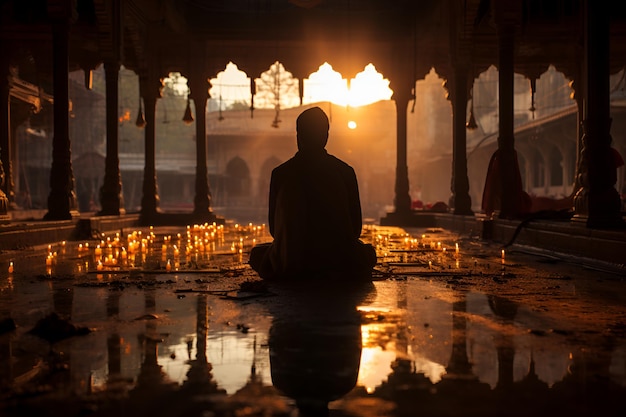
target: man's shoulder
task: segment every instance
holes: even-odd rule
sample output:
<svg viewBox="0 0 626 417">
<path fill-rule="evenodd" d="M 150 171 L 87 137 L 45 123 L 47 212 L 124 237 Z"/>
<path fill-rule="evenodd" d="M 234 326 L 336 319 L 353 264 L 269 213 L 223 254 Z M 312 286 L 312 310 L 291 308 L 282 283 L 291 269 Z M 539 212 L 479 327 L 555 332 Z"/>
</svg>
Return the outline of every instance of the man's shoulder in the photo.
<svg viewBox="0 0 626 417">
<path fill-rule="evenodd" d="M 273 175 L 274 174 L 282 173 L 291 170 L 297 165 L 293 157 L 288 160 L 275 167 L 272 171 Z"/>
<path fill-rule="evenodd" d="M 328 157 L 331 159 L 332 163 L 333 163 L 342 168 L 348 170 L 353 170 L 352 166 L 349 165 L 349 164 L 335 156 L 330 154 L 328 154 Z"/>
</svg>

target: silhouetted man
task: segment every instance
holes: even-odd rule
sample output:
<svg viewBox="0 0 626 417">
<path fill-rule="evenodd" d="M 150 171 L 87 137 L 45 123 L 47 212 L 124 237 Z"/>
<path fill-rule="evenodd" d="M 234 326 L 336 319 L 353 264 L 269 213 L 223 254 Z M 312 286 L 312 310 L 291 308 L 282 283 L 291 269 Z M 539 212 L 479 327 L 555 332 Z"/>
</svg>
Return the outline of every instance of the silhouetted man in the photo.
<svg viewBox="0 0 626 417">
<path fill-rule="evenodd" d="M 349 277 L 371 277 L 371 271 L 376 262 L 375 250 L 372 246 L 363 244 L 359 239 L 362 227 L 362 218 L 357 180 L 353 168 L 344 162 L 326 152 L 325 147 L 328 139 L 329 123 L 327 116 L 318 106 L 302 111 L 296 122 L 298 152 L 290 159 L 272 171 L 269 200 L 269 228 L 274 240 L 270 245 L 258 245 L 251 251 L 250 264 L 263 278 L 278 278 L 321 277 L 334 272 L 345 273 Z"/>
</svg>

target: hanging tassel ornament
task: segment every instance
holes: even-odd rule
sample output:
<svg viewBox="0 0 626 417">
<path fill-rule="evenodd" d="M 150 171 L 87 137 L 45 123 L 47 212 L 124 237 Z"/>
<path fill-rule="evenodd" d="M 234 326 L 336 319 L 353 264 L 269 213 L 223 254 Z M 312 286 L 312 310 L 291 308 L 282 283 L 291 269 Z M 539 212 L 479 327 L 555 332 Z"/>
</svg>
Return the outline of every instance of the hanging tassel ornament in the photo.
<svg viewBox="0 0 626 417">
<path fill-rule="evenodd" d="M 191 124 L 194 120 L 191 110 L 190 105 L 190 100 L 188 95 L 187 97 L 187 104 L 186 109 L 184 115 L 182 119 L 187 125 Z"/>
<path fill-rule="evenodd" d="M 471 101 L 470 108 L 470 112 L 469 119 L 466 124 L 466 128 L 469 130 L 474 130 L 478 128 L 478 126 L 474 115 L 473 96 L 473 87 L 472 87 L 470 99 Z"/>
<path fill-rule="evenodd" d="M 536 91 L 536 79 L 532 78 L 530 81 L 531 87 L 531 106 L 528 111 L 531 111 L 533 120 L 535 119 L 535 112 L 536 110 L 535 103 L 534 99 Z"/>
<path fill-rule="evenodd" d="M 250 115 L 251 119 L 253 119 L 254 115 L 255 106 L 254 105 L 254 99 L 256 92 L 256 81 L 251 76 L 250 90 L 251 88 L 251 96 Z"/>
<path fill-rule="evenodd" d="M 137 117 L 135 123 L 135 124 L 138 128 L 142 128 L 146 126 L 146 122 L 142 108 L 141 101 L 141 97 L 139 97 L 139 107 Z"/>
</svg>

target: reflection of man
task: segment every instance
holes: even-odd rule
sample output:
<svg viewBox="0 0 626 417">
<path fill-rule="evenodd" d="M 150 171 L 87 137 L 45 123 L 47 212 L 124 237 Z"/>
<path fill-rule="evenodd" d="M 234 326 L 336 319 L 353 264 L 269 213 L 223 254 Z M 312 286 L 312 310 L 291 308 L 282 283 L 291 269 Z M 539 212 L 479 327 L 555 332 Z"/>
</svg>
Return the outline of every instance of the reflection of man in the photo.
<svg viewBox="0 0 626 417">
<path fill-rule="evenodd" d="M 364 245 L 359 239 L 361 233 L 362 221 L 357 179 L 352 167 L 326 152 L 325 147 L 328 139 L 329 123 L 327 116 L 318 106 L 303 111 L 297 119 L 297 139 L 298 151 L 294 157 L 274 169 L 271 177 L 269 201 L 269 227 L 274 240 L 272 244 L 254 247 L 250 257 L 250 265 L 264 278 L 278 278 L 295 275 L 320 275 L 330 271 L 356 273 L 360 275 L 371 275 L 371 270 L 377 261 L 372 245 Z"/>
<path fill-rule="evenodd" d="M 270 306 L 270 313 L 273 318 L 268 339 L 270 365 L 272 384 L 283 394 L 295 400 L 299 417 L 323 417 L 329 415 L 329 402 L 342 398 L 357 385 L 362 351 L 361 316 L 356 307 L 368 304 L 376 298 L 375 286 L 370 282 L 339 282 L 333 286 L 333 291 L 328 291 L 328 285 L 314 281 L 300 282 L 276 284 L 273 289 L 277 296 Z M 323 308 L 319 307 L 323 298 Z"/>
</svg>

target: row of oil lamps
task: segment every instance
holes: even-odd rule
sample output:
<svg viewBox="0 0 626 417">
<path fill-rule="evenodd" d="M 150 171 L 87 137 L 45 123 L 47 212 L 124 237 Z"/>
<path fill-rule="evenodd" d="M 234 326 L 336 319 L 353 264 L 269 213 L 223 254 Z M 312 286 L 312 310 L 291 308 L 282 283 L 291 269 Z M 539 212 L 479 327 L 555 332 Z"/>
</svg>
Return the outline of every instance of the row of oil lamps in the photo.
<svg viewBox="0 0 626 417">
<path fill-rule="evenodd" d="M 143 261 L 148 253 L 155 253 L 157 237 L 154 232 L 154 227 L 150 226 L 149 231 L 146 235 L 140 230 L 134 231 L 126 236 L 126 246 L 119 232 L 112 237 L 105 237 L 104 232 L 99 243 L 94 247 L 87 242 L 78 244 L 77 251 L 79 257 L 92 252 L 96 259 L 96 270 L 101 271 L 107 268 L 114 268 L 126 264 L 133 264 L 137 254 Z M 165 268 L 168 272 L 174 269 L 178 269 L 181 251 L 189 261 L 192 255 L 211 253 L 226 245 L 224 225 L 206 223 L 201 225 L 187 225 L 185 234 L 186 242 L 183 242 L 183 236 L 179 232 L 175 237 L 176 243 L 172 243 L 172 236 L 164 236 L 161 247 L 162 261 L 167 261 Z M 250 223 L 246 225 L 235 224 L 230 231 L 240 235 L 253 236 L 252 246 L 256 245 L 257 237 L 265 236 L 266 230 L 265 224 L 257 225 Z M 58 251 L 53 250 L 53 246 L 49 244 L 45 261 L 46 269 L 50 274 L 52 266 L 56 264 L 59 252 L 65 253 L 67 243 L 63 240 L 59 245 Z M 230 244 L 230 252 L 238 255 L 239 262 L 242 262 L 244 246 L 244 237 L 239 237 Z M 7 273 L 12 274 L 15 270 L 14 262 L 10 260 Z M 169 258 L 167 260 L 168 254 L 174 258 L 173 266 Z"/>
</svg>

